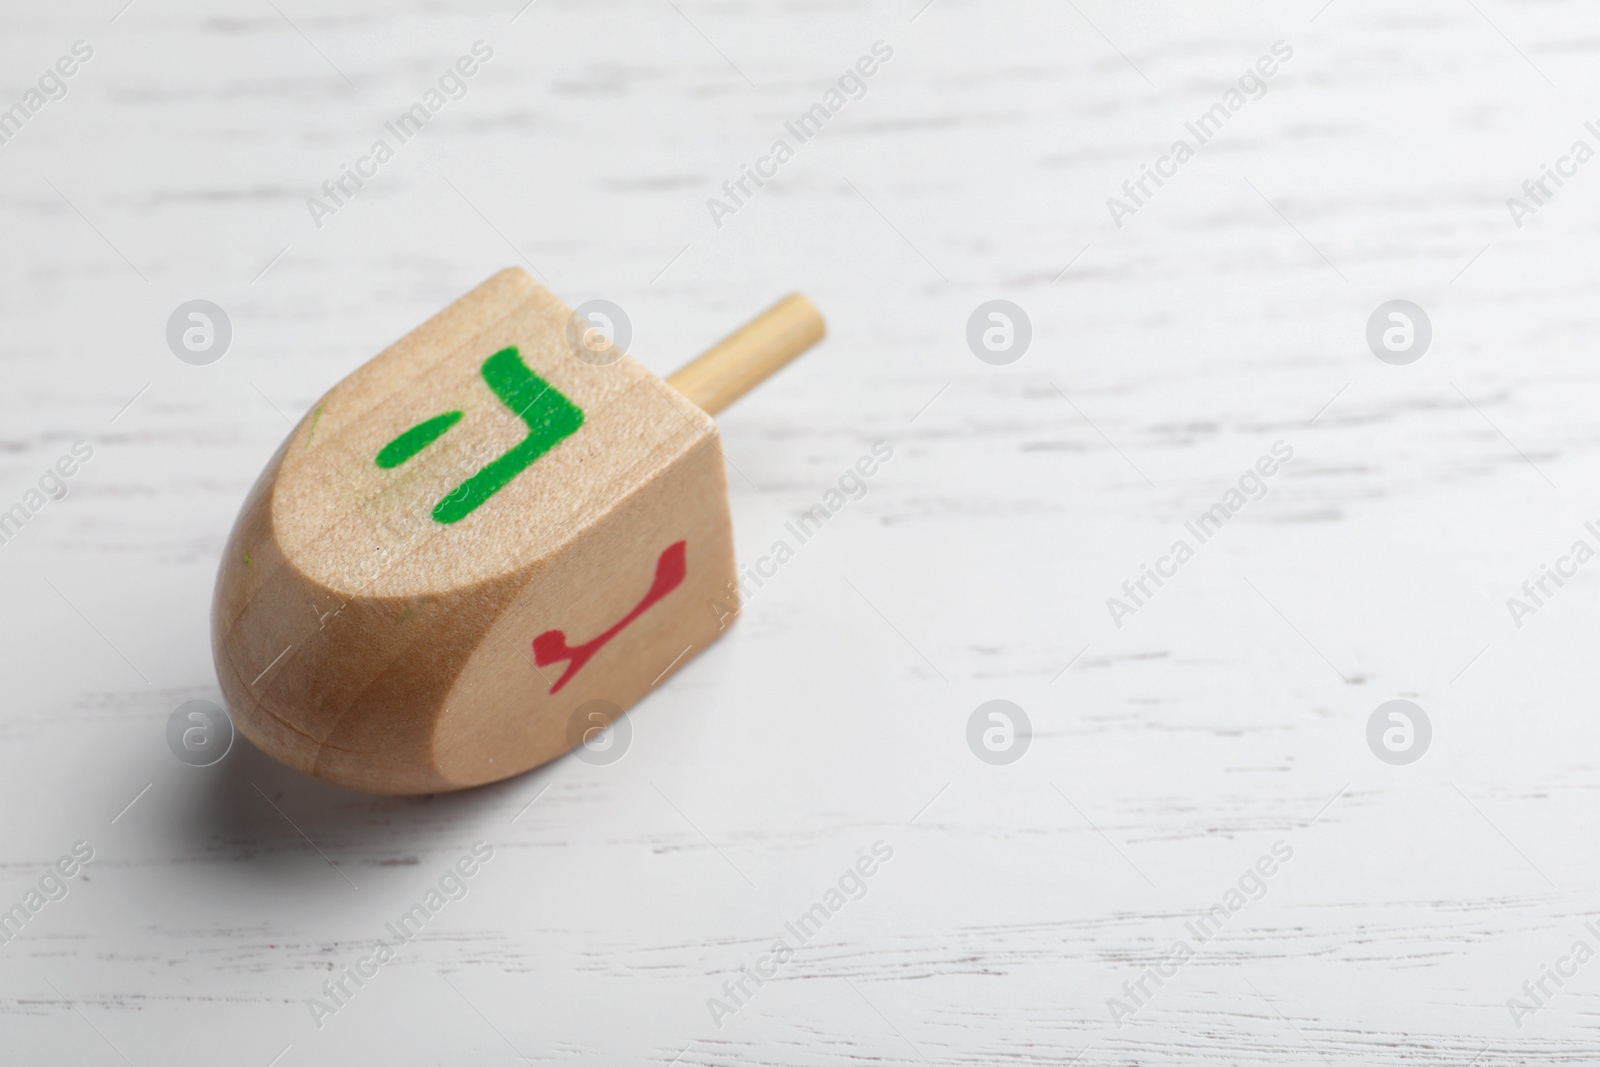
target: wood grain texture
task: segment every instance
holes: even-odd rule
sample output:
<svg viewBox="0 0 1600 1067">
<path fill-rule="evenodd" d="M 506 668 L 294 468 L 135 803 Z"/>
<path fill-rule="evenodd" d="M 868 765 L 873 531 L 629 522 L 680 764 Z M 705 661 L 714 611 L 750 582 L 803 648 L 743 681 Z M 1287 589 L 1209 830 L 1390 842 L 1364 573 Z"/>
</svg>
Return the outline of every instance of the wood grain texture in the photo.
<svg viewBox="0 0 1600 1067">
<path fill-rule="evenodd" d="M 1600 1059 L 1600 963 L 1588 962 L 1519 1028 L 1506 1003 L 1586 935 L 1600 879 L 1587 831 L 1600 816 L 1593 563 L 1516 627 L 1505 603 L 1600 517 L 1600 378 L 1593 342 L 1600 176 L 1591 160 L 1518 228 L 1505 204 L 1595 120 L 1600 22 L 1580 3 L 1111 4 L 579 2 L 233 6 L 141 0 L 125 10 L 71 2 L 0 13 L 7 104 L 82 38 L 95 55 L 0 153 L 0 505 L 16 504 L 79 439 L 94 453 L 0 550 L 0 906 L 18 901 L 80 839 L 96 858 L 0 952 L 0 1058 L 30 1063 L 145 1064 L 749 1064 L 1580 1065 Z M 803 290 L 827 311 L 831 339 L 719 419 L 739 564 L 795 550 L 746 600 L 737 625 L 631 711 L 632 747 L 608 767 L 566 756 L 517 780 L 430 798 L 355 795 L 284 769 L 243 740 L 215 767 L 186 767 L 166 747 L 166 720 L 187 699 L 219 700 L 207 628 L 213 582 L 240 499 L 328 386 L 510 261 L 571 306 L 604 297 L 628 310 L 637 360 L 662 377 L 779 293 Z M 1281 438 L 1295 458 L 1120 629 L 1105 606 Z M 1295 50 L 1267 86 L 1119 228 L 1106 206 L 1280 39 Z M 706 1007 L 880 838 L 895 856 L 720 1029 Z M 305 205 L 482 39 L 494 57 L 320 229 Z M 321 1029 L 307 1005 L 482 838 L 495 856 Z M 1121 1028 L 1106 1007 L 1281 838 L 1295 856 Z M 894 54 L 720 229 L 705 205 L 882 40 Z M 172 309 L 201 296 L 232 316 L 233 348 L 207 368 L 179 363 L 163 338 Z M 1401 297 L 1432 316 L 1433 348 L 1409 368 L 1378 363 L 1363 336 L 1373 308 Z M 1368 716 L 1397 696 L 1433 717 L 1433 747 L 1409 768 L 1381 764 L 1366 746 Z M 981 364 L 964 337 L 972 310 L 999 297 L 1027 310 L 1034 340 L 1012 366 Z M 1031 749 L 1010 767 L 981 763 L 965 741 L 974 708 L 1011 699 L 1033 720 Z M 833 491 L 845 502 L 804 545 L 786 529 Z M 839 486 L 879 438 L 894 458 Z"/>
</svg>

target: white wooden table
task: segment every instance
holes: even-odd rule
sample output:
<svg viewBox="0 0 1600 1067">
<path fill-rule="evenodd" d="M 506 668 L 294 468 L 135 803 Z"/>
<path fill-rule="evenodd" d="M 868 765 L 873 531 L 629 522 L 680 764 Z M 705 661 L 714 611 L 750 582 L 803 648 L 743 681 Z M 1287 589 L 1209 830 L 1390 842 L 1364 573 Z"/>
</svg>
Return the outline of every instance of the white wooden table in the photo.
<svg viewBox="0 0 1600 1067">
<path fill-rule="evenodd" d="M 1600 564 L 1582 566 L 1517 625 L 1506 603 L 1600 520 L 1595 331 L 1600 162 L 1559 164 L 1600 107 L 1596 13 L 1574 2 L 1195 4 L 888 2 L 721 5 L 695 0 L 425 4 L 79 0 L 0 11 L 0 107 L 10 107 L 81 39 L 94 53 L 0 150 L 0 512 L 82 440 L 94 452 L 0 549 L 0 909 L 62 885 L 0 950 L 0 1061 L 33 1064 L 657 1063 L 1512 1064 L 1600 1061 L 1600 966 L 1569 955 L 1600 906 L 1596 620 Z M 206 620 L 219 553 L 244 492 L 288 428 L 328 386 L 436 309 L 506 264 L 532 266 L 569 302 L 606 297 L 629 311 L 636 355 L 663 374 L 786 290 L 804 289 L 829 316 L 831 339 L 722 418 L 741 558 L 754 561 L 879 438 L 895 458 L 754 596 L 730 634 L 631 714 L 632 747 L 610 766 L 568 758 L 494 788 L 404 801 L 349 794 L 288 772 L 241 742 L 214 767 L 185 766 L 166 745 L 167 717 L 185 700 L 218 700 Z M 479 40 L 494 56 L 319 229 L 306 205 Z M 706 206 L 880 40 L 894 53 L 771 180 L 718 221 Z M 1281 40 L 1293 54 L 1132 212 L 1107 207 Z M 344 977 L 478 840 L 494 856 L 363 986 Z M 234 338 L 221 361 L 192 367 L 167 349 L 168 314 L 193 297 L 224 307 Z M 1419 362 L 1389 366 L 1367 348 L 1367 317 L 1392 298 L 1424 307 L 1434 338 Z M 992 298 L 1024 307 L 1034 339 L 1016 363 L 982 363 L 964 339 L 969 314 Z M 1390 766 L 1368 748 L 1368 718 L 1391 698 L 1425 708 L 1433 739 L 1420 761 Z M 973 709 L 1000 698 L 1024 708 L 1033 731 L 1022 759 L 992 766 L 967 745 Z M 1280 440 L 1294 456 L 1203 546 L 1186 529 Z M 1182 538 L 1196 551 L 1116 626 L 1106 602 Z M 1506 203 L 1544 164 L 1576 170 L 1518 225 Z M 827 893 L 877 841 L 894 854 L 834 911 Z M 48 867 L 82 841 L 94 859 L 58 883 Z M 820 903 L 827 918 L 803 945 L 785 926 Z M 779 966 L 763 963 L 780 936 L 799 946 Z"/>
</svg>

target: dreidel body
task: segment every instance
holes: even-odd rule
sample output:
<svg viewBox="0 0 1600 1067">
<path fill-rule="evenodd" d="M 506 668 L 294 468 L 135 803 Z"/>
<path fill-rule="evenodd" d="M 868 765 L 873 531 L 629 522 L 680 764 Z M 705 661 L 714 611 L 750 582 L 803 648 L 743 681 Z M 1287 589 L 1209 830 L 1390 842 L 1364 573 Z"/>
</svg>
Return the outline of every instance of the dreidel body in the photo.
<svg viewBox="0 0 1600 1067">
<path fill-rule="evenodd" d="M 270 755 L 311 775 L 367 792 L 413 794 L 465 788 L 517 774 L 562 755 L 630 707 L 720 636 L 739 604 L 720 434 L 710 416 L 824 335 L 822 321 L 805 297 L 791 296 L 665 382 L 604 340 L 593 343 L 588 323 L 517 268 L 498 273 L 348 376 L 315 404 L 274 455 L 246 499 L 219 568 L 212 617 L 213 648 L 221 687 L 239 731 Z"/>
</svg>

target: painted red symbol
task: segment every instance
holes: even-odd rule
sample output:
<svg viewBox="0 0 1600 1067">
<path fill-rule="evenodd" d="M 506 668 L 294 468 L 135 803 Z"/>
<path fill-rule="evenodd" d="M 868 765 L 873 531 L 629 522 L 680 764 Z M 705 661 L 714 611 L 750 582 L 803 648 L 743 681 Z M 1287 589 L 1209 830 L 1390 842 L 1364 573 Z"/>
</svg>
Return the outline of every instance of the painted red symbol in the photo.
<svg viewBox="0 0 1600 1067">
<path fill-rule="evenodd" d="M 532 647 L 536 663 L 542 667 L 568 659 L 569 665 L 549 691 L 554 695 L 602 648 L 620 632 L 681 584 L 686 574 L 686 542 L 681 540 L 664 549 L 658 559 L 653 583 L 643 599 L 615 625 L 587 643 L 575 647 L 567 646 L 564 631 L 557 629 L 545 631 L 533 640 Z"/>
</svg>

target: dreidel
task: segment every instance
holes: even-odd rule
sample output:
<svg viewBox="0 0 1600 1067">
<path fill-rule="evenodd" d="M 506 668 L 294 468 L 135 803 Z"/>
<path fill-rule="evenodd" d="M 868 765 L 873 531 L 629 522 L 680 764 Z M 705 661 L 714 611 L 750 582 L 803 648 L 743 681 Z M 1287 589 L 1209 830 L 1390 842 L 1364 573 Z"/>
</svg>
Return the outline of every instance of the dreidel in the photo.
<svg viewBox="0 0 1600 1067">
<path fill-rule="evenodd" d="M 824 321 L 805 296 L 790 295 L 664 381 L 625 354 L 605 314 L 579 315 L 517 268 L 496 274 L 346 377 L 312 407 L 274 455 L 245 500 L 220 564 L 212 612 L 213 649 L 219 680 L 237 729 L 272 757 L 315 777 L 369 793 L 413 794 L 455 790 L 504 779 L 552 760 L 594 736 L 720 636 L 739 604 L 724 458 L 714 415 L 825 336 Z"/>
</svg>

